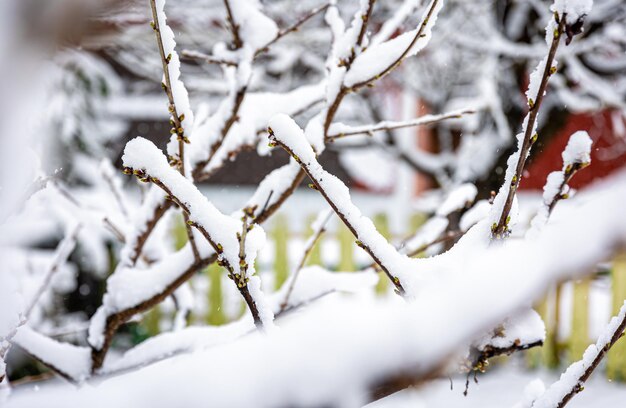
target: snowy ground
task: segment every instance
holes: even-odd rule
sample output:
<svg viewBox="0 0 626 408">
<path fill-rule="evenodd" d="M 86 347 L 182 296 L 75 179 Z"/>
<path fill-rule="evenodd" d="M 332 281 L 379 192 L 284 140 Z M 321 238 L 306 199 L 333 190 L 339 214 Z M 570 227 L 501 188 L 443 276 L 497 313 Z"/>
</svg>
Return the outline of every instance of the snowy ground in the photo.
<svg viewBox="0 0 626 408">
<path fill-rule="evenodd" d="M 478 377 L 479 383 L 471 382 L 467 398 L 463 394 L 465 383 L 465 377 L 459 376 L 453 378 L 453 390 L 450 390 L 450 380 L 444 379 L 435 381 L 417 390 L 406 390 L 369 405 L 368 408 L 444 408 L 457 407 L 461 408 L 488 407 L 508 408 L 519 402 L 528 383 L 537 378 L 541 379 L 547 386 L 558 379 L 559 372 L 537 371 L 529 371 L 512 364 L 497 368 Z M 567 408 L 592 408 L 621 407 L 626 405 L 626 385 L 622 384 L 612 383 L 606 380 L 602 373 L 597 372 L 587 383 L 583 392 L 573 398 Z"/>
</svg>

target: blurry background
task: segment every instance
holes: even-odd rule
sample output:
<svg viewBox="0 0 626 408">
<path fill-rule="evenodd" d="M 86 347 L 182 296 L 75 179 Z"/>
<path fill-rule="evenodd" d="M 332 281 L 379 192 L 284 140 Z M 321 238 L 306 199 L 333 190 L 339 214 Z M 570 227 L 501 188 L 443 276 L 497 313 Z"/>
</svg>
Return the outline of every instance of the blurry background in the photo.
<svg viewBox="0 0 626 408">
<path fill-rule="evenodd" d="M 143 190 L 132 179 L 119 178 L 120 156 L 126 141 L 140 134 L 164 147 L 170 136 L 166 98 L 161 88 L 162 69 L 153 34 L 148 1 L 14 0 L 0 3 L 0 110 L 3 114 L 0 135 L 0 242 L 10 256 L 3 257 L 3 268 L 14 272 L 26 293 L 34 293 L 60 239 L 78 217 L 83 223 L 77 247 L 31 315 L 30 325 L 46 335 L 85 345 L 87 322 L 101 302 L 106 277 L 116 266 L 120 243 L 111 225 L 124 222 L 128 209 L 112 198 L 111 191 L 123 191 L 128 200 L 139 201 Z M 477 113 L 429 126 L 337 139 L 320 158 L 326 169 L 346 182 L 363 213 L 374 218 L 378 228 L 396 243 L 417 229 L 446 191 L 463 182 L 476 182 L 482 200 L 502 183 L 504 166 L 526 110 L 525 90 L 529 72 L 545 53 L 544 31 L 550 2 L 542 0 L 473 1 L 447 0 L 428 47 L 371 89 L 348 97 L 336 119 L 349 124 L 370 124 L 384 119 L 399 120 L 471 106 Z M 539 119 L 539 137 L 522 183 L 525 219 L 531 216 L 548 173 L 561 168 L 560 154 L 573 130 L 586 129 L 594 141 L 591 166 L 573 179 L 573 187 L 582 187 L 626 165 L 626 4 L 621 0 L 596 0 L 582 36 L 558 52 L 559 70 L 552 78 Z M 555 367 L 578 358 L 616 308 L 612 299 L 626 298 L 626 260 L 599 270 L 595 279 L 558 286 L 539 307 L 548 327 L 547 345 L 524 356 L 524 365 Z M 301 109 L 294 118 L 303 126 L 313 114 L 309 109 L 324 99 L 325 62 L 331 39 L 322 15 L 316 16 L 261 55 L 255 63 L 247 97 L 272 104 L 269 92 L 301 92 Z M 217 0 L 169 0 L 166 7 L 183 62 L 182 75 L 198 118 L 214 111 L 228 90 L 221 67 L 205 60 L 217 43 L 229 41 L 223 3 Z M 266 285 L 278 288 L 292 269 L 310 232 L 309 224 L 326 203 L 304 185 L 267 225 L 271 240 L 257 263 Z M 263 123 L 259 124 L 254 142 L 208 178 L 201 188 L 222 212 L 229 213 L 242 205 L 267 173 L 287 162 L 286 153 L 268 150 Z M 188 323 L 225 324 L 244 312 L 236 291 L 215 265 L 191 279 L 195 303 Z M 347 230 L 333 219 L 328 232 L 316 247 L 310 261 L 337 270 L 356 270 L 371 263 Z M 423 12 L 423 1 L 395 0 L 376 3 L 371 29 L 399 33 L 414 26 Z M 154 334 L 172 329 L 175 304 L 170 299 L 139 321 L 126 325 L 113 347 L 120 352 Z M 324 2 L 317 0 L 265 0 L 265 12 L 284 28 Z M 173 215 L 150 240 L 145 254 L 158 260 L 162 247 L 181 247 L 186 237 L 179 218 Z M 14 380 L 44 373 L 45 369 L 15 349 L 11 354 L 9 377 Z M 626 346 L 618 343 L 609 359 L 609 378 L 626 379 Z M 337 0 L 346 23 L 356 9 L 357 1 Z M 408 17 L 392 25 L 398 14 Z M 524 222 L 513 233 L 523 234 Z M 53 187 L 38 191 L 45 182 Z"/>
</svg>

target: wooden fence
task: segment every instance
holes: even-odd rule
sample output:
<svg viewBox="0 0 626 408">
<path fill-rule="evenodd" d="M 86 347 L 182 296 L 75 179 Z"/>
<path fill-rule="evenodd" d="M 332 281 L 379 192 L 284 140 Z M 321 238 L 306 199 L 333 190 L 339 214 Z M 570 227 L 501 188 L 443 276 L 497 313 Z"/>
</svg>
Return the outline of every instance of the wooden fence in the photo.
<svg viewBox="0 0 626 408">
<path fill-rule="evenodd" d="M 526 359 L 530 367 L 540 367 L 557 368 L 581 358 L 586 347 L 597 340 L 590 334 L 590 322 L 601 326 L 607 323 L 611 316 L 617 314 L 626 296 L 626 253 L 613 260 L 608 271 L 579 281 L 565 283 L 550 289 L 544 299 L 535 306 L 546 325 L 546 340 L 544 346 L 526 352 Z M 304 241 L 314 232 L 309 227 L 303 231 L 292 231 L 287 217 L 279 214 L 266 227 L 268 246 L 256 262 L 257 271 L 277 289 L 285 282 L 300 257 Z M 189 321 L 214 325 L 222 325 L 240 317 L 245 311 L 245 306 L 219 266 L 212 264 L 191 282 L 195 286 L 196 298 L 203 298 L 204 307 L 194 311 Z M 321 265 L 330 270 L 355 271 L 368 265 L 372 262 L 361 248 L 356 246 L 354 238 L 348 229 L 340 223 L 335 223 L 318 241 L 310 254 L 307 263 Z M 610 351 L 607 358 L 606 373 L 610 380 L 626 381 L 626 341 L 620 341 Z M 376 228 L 387 238 L 397 242 L 415 232 L 424 220 L 424 216 L 416 215 L 408 222 L 404 233 L 392 235 L 386 215 L 378 214 L 373 217 Z M 161 306 L 148 313 L 141 324 L 151 336 L 160 332 L 163 321 L 171 321 L 172 310 Z M 592 286 L 598 282 L 605 283 L 603 294 L 605 300 L 610 297 L 612 306 L 601 316 L 589 312 L 594 306 L 591 301 Z M 379 294 L 388 293 L 391 289 L 386 279 L 382 276 L 376 289 Z M 187 238 L 183 227 L 176 231 L 178 245 L 182 246 Z M 310 225 L 315 216 L 308 216 L 306 225 Z"/>
</svg>

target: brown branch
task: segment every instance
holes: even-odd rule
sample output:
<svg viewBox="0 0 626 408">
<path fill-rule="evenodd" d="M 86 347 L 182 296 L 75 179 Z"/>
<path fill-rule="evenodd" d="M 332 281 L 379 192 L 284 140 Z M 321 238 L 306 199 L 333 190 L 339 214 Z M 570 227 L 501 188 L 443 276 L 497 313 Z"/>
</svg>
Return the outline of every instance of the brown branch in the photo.
<svg viewBox="0 0 626 408">
<path fill-rule="evenodd" d="M 357 55 L 355 50 L 362 44 L 367 27 L 370 20 L 371 14 L 375 0 L 369 0 L 366 13 L 361 16 L 363 21 L 360 32 L 353 47 L 350 55 L 344 62 L 343 60 L 339 63 L 346 68 L 346 72 L 348 72 Z M 323 126 L 325 140 L 328 136 L 328 132 L 331 124 L 344 98 L 350 91 L 342 84 L 340 89 L 333 102 L 329 106 L 326 112 L 326 115 Z"/>
<path fill-rule="evenodd" d="M 240 262 L 241 273 L 235 273 L 235 267 L 225 258 L 218 258 L 218 264 L 226 268 L 229 272 L 229 276 L 237 285 L 237 287 L 247 304 L 254 319 L 255 325 L 260 328 L 263 326 L 258 309 L 254 300 L 250 295 L 247 286 L 247 279 L 245 272 L 248 266 L 245 263 L 245 252 L 243 252 L 244 257 Z M 166 185 L 156 178 L 150 177 L 150 181 L 163 190 L 168 196 L 174 202 L 189 216 L 191 213 L 189 206 L 183 201 L 173 194 L 171 190 Z M 188 220 L 187 225 L 192 226 L 198 230 L 205 238 L 213 248 L 218 255 L 222 253 L 223 249 L 222 244 L 215 240 L 202 225 Z M 248 231 L 247 216 L 245 218 L 243 231 L 240 237 L 240 243 L 241 251 L 244 251 L 245 241 L 245 235 Z"/>
<path fill-rule="evenodd" d="M 554 196 L 551 202 L 547 204 L 548 210 L 548 215 L 550 215 L 558 202 L 569 197 L 568 196 L 566 189 L 568 186 L 569 181 L 573 178 L 577 171 L 587 166 L 589 163 L 584 163 L 576 162 L 566 168 L 563 172 L 563 180 L 559 187 L 559 193 Z"/>
<path fill-rule="evenodd" d="M 128 309 L 125 309 L 107 317 L 105 328 L 103 346 L 99 349 L 92 348 L 92 373 L 101 367 L 115 334 L 121 325 L 128 321 L 134 315 L 145 312 L 158 304 L 174 293 L 174 291 L 193 276 L 196 271 L 209 265 L 217 260 L 217 255 L 215 253 L 207 257 L 199 259 L 184 269 L 178 277 L 173 281 L 161 292 Z M 261 212 L 253 219 L 253 224 L 261 224 L 277 211 L 280 207 L 295 190 L 302 181 L 305 174 L 301 170 L 294 179 L 292 183 L 279 197 L 274 203 L 263 208 Z M 151 220 L 151 225 L 154 226 L 164 213 L 165 210 Z M 164 201 L 168 208 L 174 203 L 171 201 Z M 245 290 L 242 294 L 245 300 L 248 295 Z"/>
<path fill-rule="evenodd" d="M 299 163 L 302 169 L 308 176 L 313 183 L 314 189 L 318 190 L 334 211 L 346 226 L 357 239 L 361 247 L 365 250 L 392 282 L 400 295 L 404 295 L 405 291 L 399 279 L 391 273 L 387 267 L 369 246 L 362 242 L 356 229 L 343 213 L 339 209 L 336 204 L 330 196 L 324 189 L 320 182 L 311 171 L 308 164 L 302 162 L 289 146 L 286 145 L 276 138 L 272 138 L 273 142 L 280 146 L 292 157 Z M 271 137 L 273 134 L 270 128 L 269 132 Z"/>
<path fill-rule="evenodd" d="M 404 121 L 395 121 L 383 122 L 371 125 L 353 127 L 349 127 L 349 131 L 341 132 L 327 136 L 327 140 L 331 142 L 344 137 L 356 135 L 372 135 L 373 133 L 382 131 L 387 132 L 393 130 L 411 127 L 430 125 L 432 124 L 441 122 L 448 119 L 457 119 L 463 117 L 463 115 L 476 113 L 476 109 L 464 109 L 464 110 L 445 113 L 438 115 L 426 115 L 412 120 Z"/>
<path fill-rule="evenodd" d="M 568 392 L 561 400 L 556 407 L 561 408 L 565 406 L 575 395 L 583 390 L 583 385 L 590 377 L 594 371 L 599 365 L 602 360 L 607 353 L 623 335 L 626 327 L 626 313 L 613 332 L 610 340 L 598 353 L 591 363 L 580 376 L 573 389 Z"/>
<path fill-rule="evenodd" d="M 211 174 L 204 172 L 204 168 L 212 159 L 217 151 L 222 145 L 233 124 L 239 119 L 239 111 L 243 102 L 247 90 L 247 86 L 240 87 L 234 96 L 233 106 L 229 116 L 226 120 L 220 132 L 220 138 L 209 147 L 209 151 L 206 159 L 196 163 L 195 167 L 192 172 L 194 181 L 199 182 L 206 180 Z"/>
<path fill-rule="evenodd" d="M 233 48 L 238 49 L 243 46 L 243 42 L 240 35 L 239 30 L 239 25 L 236 23 L 232 13 L 229 0 L 224 0 L 224 4 L 227 12 L 227 19 L 229 26 L 233 39 Z"/>
<path fill-rule="evenodd" d="M 272 45 L 287 35 L 298 30 L 301 26 L 313 17 L 322 12 L 326 10 L 331 5 L 328 3 L 321 6 L 314 8 L 291 25 L 283 29 L 279 30 L 275 37 L 260 48 L 255 52 L 255 58 L 263 53 L 267 52 Z"/>
<path fill-rule="evenodd" d="M 213 56 L 203 53 L 199 51 L 189 50 L 183 50 L 181 53 L 182 56 L 188 59 L 195 60 L 200 60 L 206 63 L 210 64 L 214 64 L 230 66 L 236 67 L 237 63 L 233 61 L 217 58 Z"/>
<path fill-rule="evenodd" d="M 131 258 L 130 256 L 131 265 L 135 265 L 137 261 L 141 256 L 142 251 L 144 246 L 152 232 L 156 226 L 158 222 L 172 205 L 172 202 L 163 200 L 160 205 L 155 208 L 153 214 L 149 218 L 145 225 L 143 230 L 136 238 L 134 248 L 133 247 Z"/>
<path fill-rule="evenodd" d="M 99 349 L 92 348 L 92 373 L 94 373 L 101 367 L 105 357 L 111 345 L 113 338 L 119 327 L 128 321 L 132 316 L 146 311 L 164 300 L 173 293 L 181 285 L 189 279 L 200 269 L 209 265 L 217 259 L 217 253 L 205 258 L 203 258 L 194 262 L 185 269 L 178 278 L 171 282 L 163 291 L 144 301 L 130 308 L 125 309 L 107 317 L 104 334 L 104 341 L 102 347 Z"/>
<path fill-rule="evenodd" d="M 316 243 L 326 230 L 325 226 L 333 212 L 328 212 L 328 213 L 321 222 L 320 226 L 315 228 L 318 228 L 309 239 L 306 244 L 305 248 L 298 264 L 294 272 L 293 277 L 291 281 L 284 299 L 280 306 L 280 310 L 279 313 L 284 311 L 288 307 L 289 299 L 295 286 L 295 284 L 304 265 L 308 257 L 312 251 Z"/>
<path fill-rule="evenodd" d="M 171 114 L 170 122 L 173 126 L 172 133 L 177 134 L 179 156 L 178 161 L 178 167 L 181 174 L 186 178 L 184 147 L 185 143 L 189 143 L 189 139 L 185 136 L 182 121 L 185 119 L 183 115 L 179 115 L 172 91 L 172 87 L 169 68 L 169 64 L 171 55 L 165 55 L 165 53 L 156 4 L 156 0 L 150 0 L 153 19 L 152 27 L 156 37 L 164 75 L 164 81 L 163 88 L 167 96 L 169 104 L 169 110 Z M 199 260 L 200 257 L 192 230 L 188 224 L 188 216 L 183 214 L 186 227 L 187 236 L 192 248 L 194 259 Z"/>
<path fill-rule="evenodd" d="M 520 148 L 518 161 L 516 165 L 514 176 L 508 189 L 507 194 L 501 215 L 497 224 L 492 227 L 492 237 L 502 237 L 507 235 L 508 231 L 508 221 L 514 198 L 521 179 L 526 160 L 532 146 L 537 138 L 533 135 L 533 131 L 537 118 L 538 112 L 544 98 L 550 76 L 554 73 L 553 66 L 554 59 L 566 24 L 566 14 L 560 17 L 555 14 L 554 18 L 557 19 L 558 26 L 553 34 L 553 38 L 546 61 L 537 95 L 535 101 L 529 100 L 529 111 L 522 143 Z"/>
<path fill-rule="evenodd" d="M 438 237 L 430 242 L 426 243 L 419 247 L 405 254 L 409 257 L 414 257 L 421 253 L 426 251 L 435 245 L 458 239 L 464 235 L 467 231 L 448 231 L 443 233 Z M 364 267 L 360 271 L 364 271 L 368 269 L 373 269 L 377 272 L 381 272 L 380 266 L 374 263 Z M 407 241 L 401 244 L 398 250 L 402 250 L 402 245 Z"/>
<path fill-rule="evenodd" d="M 440 0 L 433 0 L 414 37 L 409 45 L 402 53 L 399 57 L 379 73 L 365 80 L 355 84 L 350 87 L 350 91 L 354 92 L 355 91 L 376 81 L 390 73 L 394 69 L 401 64 L 401 63 L 408 54 L 419 39 L 423 37 L 426 28 L 435 11 Z"/>
</svg>

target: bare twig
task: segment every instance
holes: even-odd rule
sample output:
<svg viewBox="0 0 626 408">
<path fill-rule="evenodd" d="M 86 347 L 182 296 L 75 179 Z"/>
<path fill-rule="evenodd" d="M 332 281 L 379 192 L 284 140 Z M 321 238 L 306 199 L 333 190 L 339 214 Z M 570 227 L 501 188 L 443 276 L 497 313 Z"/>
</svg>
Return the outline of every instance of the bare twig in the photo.
<svg viewBox="0 0 626 408">
<path fill-rule="evenodd" d="M 350 86 L 350 91 L 354 92 L 355 91 L 376 81 L 390 73 L 394 69 L 401 64 L 404 59 L 409 53 L 418 40 L 423 37 L 424 34 L 429 22 L 438 6 L 439 0 L 432 0 L 432 1 L 415 35 L 410 43 L 400 56 L 379 73 L 367 79 Z"/>
<path fill-rule="evenodd" d="M 395 130 L 410 127 L 429 125 L 449 119 L 458 119 L 465 115 L 477 113 L 475 109 L 464 109 L 437 115 L 425 115 L 415 119 L 404 121 L 383 121 L 373 125 L 355 126 L 345 126 L 345 129 L 339 125 L 339 131 L 326 137 L 328 141 L 333 141 L 347 136 L 358 135 L 371 135 L 375 132 Z M 330 130 L 335 130 L 332 124 Z"/>
<path fill-rule="evenodd" d="M 48 288 L 52 279 L 59 269 L 66 261 L 75 247 L 78 233 L 82 227 L 82 224 L 78 224 L 71 229 L 71 230 L 64 238 L 56 248 L 53 260 L 45 274 L 43 281 L 35 294 L 32 298 L 30 303 L 24 314 L 24 315 L 27 320 L 42 295 Z"/>
<path fill-rule="evenodd" d="M 610 321 L 607 331 L 601 335 L 596 344 L 590 346 L 583 356 L 588 356 L 588 353 L 595 353 L 595 356 L 589 361 L 583 357 L 583 359 L 571 365 L 573 373 L 578 372 L 578 366 L 585 367 L 584 371 L 575 378 L 575 381 L 568 381 L 571 386 L 568 392 L 563 395 L 556 406 L 558 408 L 564 407 L 573 397 L 584 389 L 583 385 L 590 377 L 607 353 L 617 342 L 623 336 L 626 325 L 626 304 L 624 304 L 621 309 L 619 314 Z M 559 381 L 551 386 L 537 401 L 541 400 L 545 396 L 552 399 L 551 391 L 562 393 L 563 384 Z M 566 376 L 570 369 L 563 375 Z"/>
<path fill-rule="evenodd" d="M 279 31 L 274 38 L 267 43 L 255 52 L 255 58 L 261 54 L 268 51 L 271 46 L 278 41 L 287 35 L 298 30 L 301 26 L 313 17 L 325 11 L 331 5 L 328 3 L 321 6 L 314 8 L 291 25 L 287 27 L 280 30 Z"/>
<path fill-rule="evenodd" d="M 525 131 L 519 153 L 519 157 L 516 164 L 514 176 L 508 189 L 502 212 L 497 223 L 492 228 L 492 237 L 507 236 L 509 216 L 517 189 L 521 180 L 523 171 L 528 154 L 534 142 L 537 138 L 532 135 L 535 128 L 538 112 L 543 100 L 550 76 L 554 73 L 553 64 L 560 41 L 561 37 L 564 32 L 566 23 L 566 15 L 560 16 L 554 15 L 558 25 L 554 33 L 551 45 L 549 50 L 541 80 L 535 100 L 529 101 L 530 108 L 525 125 Z"/>
<path fill-rule="evenodd" d="M 242 235 L 239 236 L 240 246 L 240 259 L 240 272 L 237 274 L 235 266 L 231 264 L 229 260 L 225 258 L 218 258 L 218 264 L 224 267 L 228 270 L 230 278 L 235 281 L 238 289 L 244 298 L 249 308 L 254 319 L 255 324 L 262 329 L 263 325 L 258 309 L 254 300 L 250 294 L 247 285 L 247 277 L 245 273 L 248 267 L 245 261 L 245 237 L 251 226 L 248 225 L 248 215 L 244 216 Z M 160 180 L 151 176 L 145 172 L 135 170 L 134 173 L 143 180 L 148 180 L 160 188 L 167 194 L 168 198 L 174 202 L 189 216 L 191 212 L 189 205 L 174 194 L 171 189 Z M 188 219 L 187 224 L 197 229 L 204 237 L 218 255 L 223 252 L 223 244 L 219 242 L 201 225 Z M 195 258 L 196 262 L 201 258 Z"/>
<path fill-rule="evenodd" d="M 568 183 L 579 170 L 587 166 L 587 163 L 579 163 L 577 162 L 566 168 L 563 172 L 563 179 L 558 189 L 558 192 L 548 204 L 547 202 L 548 215 L 550 215 L 558 202 L 564 199 L 568 198 Z"/>
<path fill-rule="evenodd" d="M 341 66 L 345 67 L 347 73 L 357 56 L 356 51 L 362 44 L 367 27 L 370 20 L 371 14 L 375 0 L 369 0 L 367 8 L 364 13 L 359 17 L 354 18 L 361 18 L 362 22 L 361 29 L 353 45 L 351 53 L 345 60 L 340 61 Z M 323 126 L 325 140 L 328 136 L 328 133 L 332 122 L 344 98 L 349 92 L 349 91 L 342 83 L 339 91 L 332 102 L 328 101 L 328 107 L 326 110 Z"/>
<path fill-rule="evenodd" d="M 243 43 L 240 34 L 239 30 L 239 26 L 234 19 L 229 0 L 224 0 L 224 4 L 226 9 L 227 15 L 227 19 L 229 26 L 233 39 L 233 48 L 238 49 L 242 47 Z"/>
<path fill-rule="evenodd" d="M 216 64 L 220 65 L 233 66 L 234 68 L 238 64 L 234 61 L 217 58 L 213 56 L 203 53 L 199 51 L 185 49 L 180 53 L 183 57 L 194 60 L 200 60 L 206 63 L 211 64 Z"/>
<path fill-rule="evenodd" d="M 164 81 L 163 88 L 167 96 L 169 103 L 169 110 L 171 114 L 171 123 L 173 126 L 173 133 L 177 134 L 179 159 L 178 167 L 181 174 L 186 177 L 185 166 L 185 143 L 189 143 L 189 139 L 185 135 L 185 130 L 181 123 L 185 119 L 183 115 L 179 114 L 175 101 L 172 89 L 169 66 L 171 55 L 165 55 L 165 52 L 157 10 L 156 0 L 150 0 L 153 19 L 152 27 L 155 33 L 159 50 L 164 76 Z M 194 257 L 197 261 L 200 257 L 192 230 L 188 224 L 188 217 L 184 213 L 185 226 L 189 242 L 190 242 Z"/>
<path fill-rule="evenodd" d="M 275 138 L 272 130 L 268 129 L 272 142 L 280 146 L 292 157 L 299 163 L 302 169 L 312 181 L 314 189 L 318 190 L 338 216 L 351 232 L 357 239 L 357 243 L 368 253 L 392 282 L 399 294 L 404 295 L 405 291 L 398 277 L 393 275 L 385 264 L 381 260 L 376 251 L 365 243 L 363 241 L 356 229 L 348 219 L 346 215 L 340 210 L 331 196 L 323 187 L 317 175 L 312 172 L 310 167 L 310 163 L 305 163 L 299 159 L 290 146 L 288 146 L 279 139 Z"/>
<path fill-rule="evenodd" d="M 290 297 L 298 277 L 307 259 L 318 240 L 326 230 L 325 227 L 333 213 L 331 210 L 329 210 L 320 214 L 313 224 L 314 229 L 312 236 L 307 241 L 299 262 L 295 269 L 285 297 L 281 304 L 279 313 L 283 311 L 287 308 Z"/>
<path fill-rule="evenodd" d="M 236 286 L 249 308 L 253 317 L 256 328 L 263 328 L 263 323 L 261 320 L 259 311 L 256 304 L 249 291 L 248 286 L 249 279 L 247 273 L 248 265 L 246 259 L 246 252 L 245 247 L 247 234 L 254 225 L 249 225 L 249 220 L 253 218 L 255 208 L 245 208 L 243 217 L 242 218 L 242 232 L 238 235 L 239 247 L 239 259 L 240 273 L 235 273 L 230 267 L 228 277 L 235 282 Z"/>
</svg>

